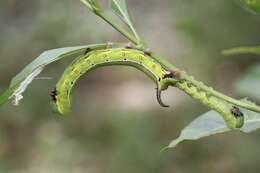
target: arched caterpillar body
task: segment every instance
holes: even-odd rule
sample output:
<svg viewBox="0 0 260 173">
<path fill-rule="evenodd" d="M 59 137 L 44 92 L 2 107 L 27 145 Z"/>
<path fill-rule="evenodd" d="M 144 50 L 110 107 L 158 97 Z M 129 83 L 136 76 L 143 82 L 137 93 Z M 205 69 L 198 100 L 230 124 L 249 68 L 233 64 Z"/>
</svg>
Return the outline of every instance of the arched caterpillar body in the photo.
<svg viewBox="0 0 260 173">
<path fill-rule="evenodd" d="M 159 103 L 163 106 L 168 106 L 162 103 L 160 95 L 161 91 L 166 89 L 169 84 L 167 79 L 170 72 L 164 69 L 160 64 L 144 53 L 140 51 L 133 49 L 121 48 L 116 49 L 108 49 L 92 51 L 84 56 L 77 59 L 65 70 L 54 91 L 52 91 L 51 95 L 56 104 L 57 109 L 59 113 L 64 114 L 70 111 L 71 104 L 70 103 L 70 96 L 71 90 L 78 79 L 84 74 L 94 69 L 102 66 L 117 65 L 123 65 L 132 66 L 142 71 L 150 77 L 157 85 L 157 98 Z"/>
<path fill-rule="evenodd" d="M 202 89 L 195 86 L 187 80 L 183 79 L 179 71 L 174 71 L 170 72 L 159 63 L 152 58 L 147 54 L 141 51 L 133 49 L 124 48 L 120 48 L 114 49 L 110 48 L 108 49 L 92 51 L 84 56 L 80 57 L 73 62 L 64 72 L 61 78 L 58 82 L 54 91 L 52 91 L 51 95 L 56 105 L 57 109 L 59 113 L 64 114 L 70 111 L 71 104 L 70 101 L 70 96 L 71 90 L 75 84 L 78 79 L 84 74 L 94 69 L 102 66 L 117 65 L 123 65 L 132 66 L 142 71 L 150 77 L 157 85 L 157 99 L 159 103 L 163 106 L 167 106 L 161 102 L 161 91 L 166 89 L 170 85 L 177 87 L 182 90 L 195 99 L 214 110 L 221 114 L 229 127 L 233 129 L 236 128 L 242 127 L 244 121 L 243 115 L 238 108 L 216 97 L 210 95 Z"/>
</svg>

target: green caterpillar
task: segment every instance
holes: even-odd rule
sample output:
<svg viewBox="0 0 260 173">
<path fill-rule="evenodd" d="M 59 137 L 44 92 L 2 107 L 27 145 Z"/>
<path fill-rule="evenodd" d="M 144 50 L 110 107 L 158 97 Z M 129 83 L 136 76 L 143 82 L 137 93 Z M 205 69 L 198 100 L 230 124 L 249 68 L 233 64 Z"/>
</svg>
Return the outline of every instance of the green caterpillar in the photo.
<svg viewBox="0 0 260 173">
<path fill-rule="evenodd" d="M 242 127 L 244 123 L 244 116 L 243 114 L 238 107 L 234 106 L 223 100 L 213 96 L 209 95 L 205 92 L 204 91 L 199 89 L 195 86 L 193 86 L 190 82 L 186 81 L 183 81 L 176 84 L 177 87 L 182 90 L 189 95 L 203 104 L 207 106 L 221 114 L 226 122 L 229 128 L 233 129 Z"/>
<path fill-rule="evenodd" d="M 112 49 L 98 50 L 90 52 L 84 56 L 79 58 L 75 61 L 66 69 L 61 78 L 57 84 L 55 89 L 52 91 L 51 95 L 56 104 L 57 109 L 59 113 L 64 114 L 70 111 L 71 104 L 70 103 L 70 93 L 77 80 L 84 74 L 98 67 L 104 66 L 115 65 L 125 65 L 132 66 L 142 71 L 150 77 L 157 85 L 157 99 L 160 105 L 164 107 L 168 107 L 161 100 L 161 91 L 167 89 L 169 82 L 168 78 L 171 76 L 169 71 L 165 70 L 162 66 L 150 57 L 143 52 L 133 49 L 121 48 L 116 49 Z"/>
<path fill-rule="evenodd" d="M 161 91 L 167 89 L 169 85 L 177 87 L 182 90 L 195 99 L 199 101 L 203 104 L 207 106 L 221 114 L 229 127 L 233 129 L 236 128 L 242 127 L 244 121 L 242 112 L 236 107 L 220 99 L 213 96 L 208 95 L 204 90 L 198 88 L 190 83 L 189 81 L 182 79 L 181 74 L 178 70 L 174 71 L 169 71 L 165 68 L 159 63 L 149 56 L 149 52 L 145 53 L 141 51 L 127 47 L 128 48 L 120 48 L 112 49 L 112 48 L 101 50 L 97 50 L 89 52 L 85 55 L 75 60 L 64 72 L 61 78 L 58 82 L 55 89 L 52 91 L 51 95 L 55 103 L 57 109 L 59 113 L 64 114 L 69 113 L 71 105 L 70 100 L 70 94 L 73 87 L 78 79 L 84 74 L 94 69 L 102 66 L 119 65 L 123 65 L 132 66 L 142 71 L 154 81 L 157 85 L 157 100 L 161 106 L 168 107 L 161 101 Z"/>
</svg>

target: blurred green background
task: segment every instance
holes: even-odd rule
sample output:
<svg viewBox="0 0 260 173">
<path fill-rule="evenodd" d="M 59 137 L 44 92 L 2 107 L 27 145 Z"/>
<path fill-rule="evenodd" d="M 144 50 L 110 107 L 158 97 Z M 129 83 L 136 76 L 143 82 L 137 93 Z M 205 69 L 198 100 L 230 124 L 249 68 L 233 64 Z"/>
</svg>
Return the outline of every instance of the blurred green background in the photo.
<svg viewBox="0 0 260 173">
<path fill-rule="evenodd" d="M 172 88 L 163 93 L 163 100 L 172 106 L 167 109 L 159 107 L 155 97 L 155 86 L 144 74 L 130 67 L 111 67 L 98 69 L 85 76 L 74 91 L 73 101 L 73 111 L 70 115 L 63 117 L 52 114 L 49 93 L 59 78 L 62 72 L 71 59 L 67 59 L 47 67 L 42 76 L 52 77 L 52 80 L 35 80 L 24 94 L 25 98 L 17 108 L 8 103 L 0 109 L 0 173 L 65 173 L 69 172 L 78 173 L 123 173 L 148 173 L 229 172 L 256 172 L 260 170 L 259 160 L 260 156 L 259 146 L 260 142 L 259 131 L 248 135 L 235 132 L 213 136 L 193 142 L 185 142 L 169 152 L 161 155 L 160 150 L 179 134 L 180 130 L 196 117 L 208 110 L 187 96 L 177 89 Z M 252 65 L 259 62 L 259 57 L 254 56 L 226 58 L 219 53 L 223 49 L 244 45 L 255 45 L 260 42 L 259 32 L 260 26 L 260 17 L 247 12 L 235 1 L 220 0 L 216 1 L 188 0 L 148 0 L 144 1 L 136 0 L 129 0 L 129 5 L 138 30 L 153 50 L 165 56 L 174 64 L 225 94 L 238 98 L 243 96 L 235 92 L 235 83 L 246 70 Z M 1 93 L 7 88 L 11 78 L 43 51 L 54 48 L 81 45 L 111 41 L 126 41 L 109 26 L 92 14 L 77 0 L 28 0 L 24 1 L 14 0 L 0 0 L 0 89 Z M 258 104 L 260 100 L 255 99 Z"/>
</svg>

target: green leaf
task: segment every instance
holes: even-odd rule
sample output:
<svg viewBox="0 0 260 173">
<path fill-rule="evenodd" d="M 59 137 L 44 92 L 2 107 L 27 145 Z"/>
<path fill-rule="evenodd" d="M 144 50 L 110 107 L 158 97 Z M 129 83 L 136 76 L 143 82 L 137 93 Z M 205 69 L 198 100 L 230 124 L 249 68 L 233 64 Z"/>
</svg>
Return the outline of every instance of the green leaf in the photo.
<svg viewBox="0 0 260 173">
<path fill-rule="evenodd" d="M 237 93 L 239 93 L 239 94 L 251 97 L 260 101 L 260 63 L 249 68 L 236 83 L 235 88 Z"/>
<path fill-rule="evenodd" d="M 109 5 L 110 7 L 116 15 L 118 15 L 127 25 L 132 26 L 133 26 L 128 10 L 128 6 L 127 5 L 126 0 L 109 0 Z"/>
<path fill-rule="evenodd" d="M 89 9 L 95 13 L 99 12 L 100 10 L 101 12 L 101 7 L 99 3 L 99 0 L 80 0 L 82 3 L 86 5 Z"/>
<path fill-rule="evenodd" d="M 232 131 L 232 130 L 227 127 L 225 122 L 222 118 L 217 112 L 213 111 L 209 111 L 194 120 L 186 127 L 182 130 L 180 136 L 176 139 L 171 142 L 165 149 L 172 148 L 176 147 L 178 144 L 186 140 L 196 140 L 205 137 L 221 133 Z M 247 133 L 249 133 L 256 130 L 260 127 L 260 113 L 253 112 L 246 109 L 240 108 L 243 113 L 245 117 L 245 122 L 244 126 L 240 129 L 237 129 L 242 132 Z M 245 102 L 252 104 L 252 102 L 243 100 Z"/>
<path fill-rule="evenodd" d="M 98 49 L 105 48 L 107 44 L 97 44 L 93 45 L 82 46 L 72 47 L 62 48 L 50 50 L 44 52 L 38 57 L 28 65 L 18 74 L 13 78 L 9 87 L 0 97 L 0 106 L 7 102 L 9 98 L 13 98 L 14 104 L 17 105 L 22 98 L 22 94 L 37 75 L 39 75 L 46 65 L 47 65 L 55 61 L 68 57 L 74 57 L 84 53 L 87 49 Z"/>
<path fill-rule="evenodd" d="M 256 14 L 259 14 L 260 16 L 260 0 L 239 0 L 242 5 L 243 6 L 247 9 Z"/>
<path fill-rule="evenodd" d="M 89 1 L 85 0 L 79 0 L 84 4 L 92 11 L 93 11 L 92 5 Z"/>
<path fill-rule="evenodd" d="M 138 34 L 135 29 L 130 16 L 129 14 L 128 7 L 126 0 L 109 0 L 109 5 L 113 12 L 118 16 L 119 16 L 120 19 L 127 24 L 134 34 L 137 40 L 140 41 L 140 38 Z"/>
<path fill-rule="evenodd" d="M 241 47 L 233 48 L 225 50 L 222 51 L 222 54 L 226 56 L 234 55 L 245 54 L 253 54 L 260 55 L 260 46 L 255 46 L 257 47 Z"/>
<path fill-rule="evenodd" d="M 11 88 L 7 89 L 0 97 L 0 106 L 7 102 L 10 96 L 12 95 L 13 91 Z"/>
</svg>

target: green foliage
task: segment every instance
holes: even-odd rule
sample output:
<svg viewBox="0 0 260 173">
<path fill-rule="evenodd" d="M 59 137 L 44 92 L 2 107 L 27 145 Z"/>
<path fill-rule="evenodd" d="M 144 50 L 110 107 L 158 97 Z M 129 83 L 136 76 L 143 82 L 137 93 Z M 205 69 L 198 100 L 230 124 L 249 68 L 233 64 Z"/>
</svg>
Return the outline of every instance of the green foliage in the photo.
<svg viewBox="0 0 260 173">
<path fill-rule="evenodd" d="M 51 80 L 34 80 L 24 94 L 24 99 L 18 108 L 7 104 L 0 108 L 0 172 L 7 173 L 32 173 L 39 172 L 72 173 L 86 172 L 97 173 L 101 172 L 116 173 L 131 173 L 136 172 L 149 173 L 158 172 L 162 173 L 183 172 L 205 173 L 210 172 L 226 172 L 233 173 L 256 172 L 260 171 L 259 158 L 260 153 L 259 146 L 260 140 L 258 131 L 248 134 L 237 132 L 231 132 L 182 143 L 176 148 L 167 153 L 160 154 L 159 150 L 170 142 L 191 121 L 208 109 L 176 89 L 172 88 L 163 93 L 163 99 L 171 108 L 164 109 L 157 105 L 153 85 L 142 73 L 127 67 L 111 67 L 94 71 L 82 79 L 74 95 L 73 111 L 70 116 L 62 117 L 53 115 L 51 111 L 49 92 L 55 85 L 66 65 L 70 63 L 73 59 L 68 58 L 49 65 L 38 77 L 51 77 Z M 249 72 L 251 65 L 258 62 L 258 56 L 243 55 L 224 58 L 219 54 L 219 50 L 240 45 L 257 45 L 260 40 L 258 36 L 259 24 L 257 16 L 249 13 L 236 4 L 234 0 L 200 1 L 202 0 L 186 1 L 181 0 L 167 1 L 150 0 L 146 1 L 129 0 L 129 9 L 133 8 L 137 13 L 132 15 L 144 22 L 138 24 L 138 30 L 142 31 L 153 51 L 160 52 L 182 69 L 186 69 L 196 77 L 220 90 L 237 98 L 247 96 L 259 103 L 253 93 L 258 91 L 258 85 L 252 85 L 246 90 L 251 90 L 252 94 L 241 93 L 234 90 L 235 81 Z M 7 87 L 10 79 L 15 75 L 35 57 L 44 50 L 73 45 L 82 45 L 110 41 L 122 40 L 122 37 L 114 32 L 100 20 L 84 10 L 81 3 L 69 0 L 38 0 L 16 1 L 0 1 L 0 17 L 1 33 L 0 94 Z M 176 32 L 176 22 L 185 22 L 184 18 L 188 19 L 189 23 L 196 27 L 195 32 L 188 34 L 182 27 L 182 32 Z"/>
<path fill-rule="evenodd" d="M 239 0 L 240 2 L 244 7 L 257 14 L 260 15 L 260 0 Z"/>
<path fill-rule="evenodd" d="M 260 55 L 260 46 L 256 46 L 258 47 L 243 47 L 233 48 L 225 50 L 222 51 L 222 54 L 226 56 L 234 55 L 243 54 L 253 54 Z"/>
<path fill-rule="evenodd" d="M 128 46 L 132 49 L 137 49 L 148 55 L 168 72 L 165 76 L 171 74 L 170 78 L 174 79 L 176 73 L 179 78 L 177 82 L 173 82 L 173 86 L 177 87 L 188 94 L 193 98 L 199 101 L 203 104 L 217 111 L 221 114 L 225 111 L 226 115 L 230 116 L 229 120 L 237 118 L 231 111 L 232 106 L 238 106 L 241 111 L 246 117 L 244 126 L 240 130 L 244 132 L 250 132 L 260 127 L 258 123 L 259 114 L 255 112 L 260 112 L 260 107 L 250 102 L 245 102 L 234 99 L 212 89 L 211 87 L 207 86 L 201 82 L 196 80 L 185 72 L 180 70 L 172 64 L 167 61 L 160 56 L 152 52 L 148 51 L 146 47 L 136 31 L 129 14 L 127 4 L 125 0 L 110 0 L 109 3 L 111 9 L 132 31 L 133 35 L 109 18 L 102 10 L 98 0 L 80 0 L 94 13 L 100 17 L 134 44 L 132 46 Z M 76 47 L 64 48 L 46 51 L 30 64 L 15 77 L 13 79 L 8 90 L 0 97 L 0 105 L 6 102 L 10 98 L 14 98 L 16 104 L 18 104 L 20 99 L 22 98 L 22 94 L 35 77 L 41 73 L 45 66 L 53 62 L 66 57 L 75 57 L 84 54 L 88 48 L 92 51 L 96 49 L 106 48 L 110 45 L 102 44 L 100 45 L 93 45 Z M 202 137 L 224 132 L 230 131 L 217 113 L 211 111 L 211 112 L 205 114 L 195 120 L 183 130 L 179 138 L 172 142 L 168 147 L 169 148 L 175 147 L 179 143 L 184 140 L 194 140 Z M 244 48 L 240 48 L 239 50 L 225 51 L 224 54 L 231 54 L 235 52 L 246 52 L 250 51 L 256 53 L 259 49 L 251 48 L 252 49 Z M 250 8 L 254 9 L 257 13 L 257 4 L 250 1 Z M 239 121 L 238 126 L 234 123 L 230 128 L 240 128 L 244 122 Z M 222 106 L 215 104 L 209 98 L 216 98 Z M 227 106 L 221 104 L 224 103 L 230 104 Z M 181 84 L 185 84 L 184 88 Z"/>
<path fill-rule="evenodd" d="M 228 132 L 231 130 L 226 125 L 223 119 L 214 111 L 210 111 L 200 116 L 194 120 L 187 126 L 182 130 L 180 136 L 176 139 L 171 142 L 165 149 L 172 148 L 176 147 L 178 144 L 186 140 L 197 140 L 201 138 L 213 135 L 220 133 Z M 253 112 L 246 109 L 241 109 L 241 110 L 244 114 L 245 118 L 244 125 L 243 127 L 238 130 L 245 133 L 250 133 L 260 128 L 260 113 Z M 244 102 L 251 103 L 250 101 L 244 100 Z"/>
<path fill-rule="evenodd" d="M 40 74 L 44 67 L 54 62 L 64 58 L 70 57 L 74 57 L 84 53 L 85 52 L 87 48 L 93 49 L 106 47 L 106 44 L 96 44 L 94 45 L 82 46 L 72 47 L 62 48 L 50 50 L 44 52 L 38 57 L 24 68 L 21 72 L 14 77 L 11 82 L 9 88 L 4 94 L 0 96 L 0 106 L 7 102 L 7 100 L 11 98 L 14 99 L 14 104 L 18 104 L 19 102 L 22 98 L 22 94 L 35 77 Z"/>
<path fill-rule="evenodd" d="M 130 29 L 131 29 L 135 36 L 138 41 L 141 42 L 140 38 L 137 32 L 136 31 L 132 21 L 128 10 L 128 6 L 126 0 L 109 0 L 109 5 L 112 10 L 114 13 L 115 14 L 120 17 L 121 20 L 126 24 L 127 24 Z"/>
<path fill-rule="evenodd" d="M 122 21 L 126 23 L 130 28 L 134 28 L 130 17 L 127 4 L 125 0 L 109 0 L 109 5 L 113 12 L 120 17 Z"/>
<path fill-rule="evenodd" d="M 86 5 L 91 11 L 95 13 L 99 13 L 101 11 L 101 7 L 99 1 L 100 0 L 79 0 Z"/>
</svg>

